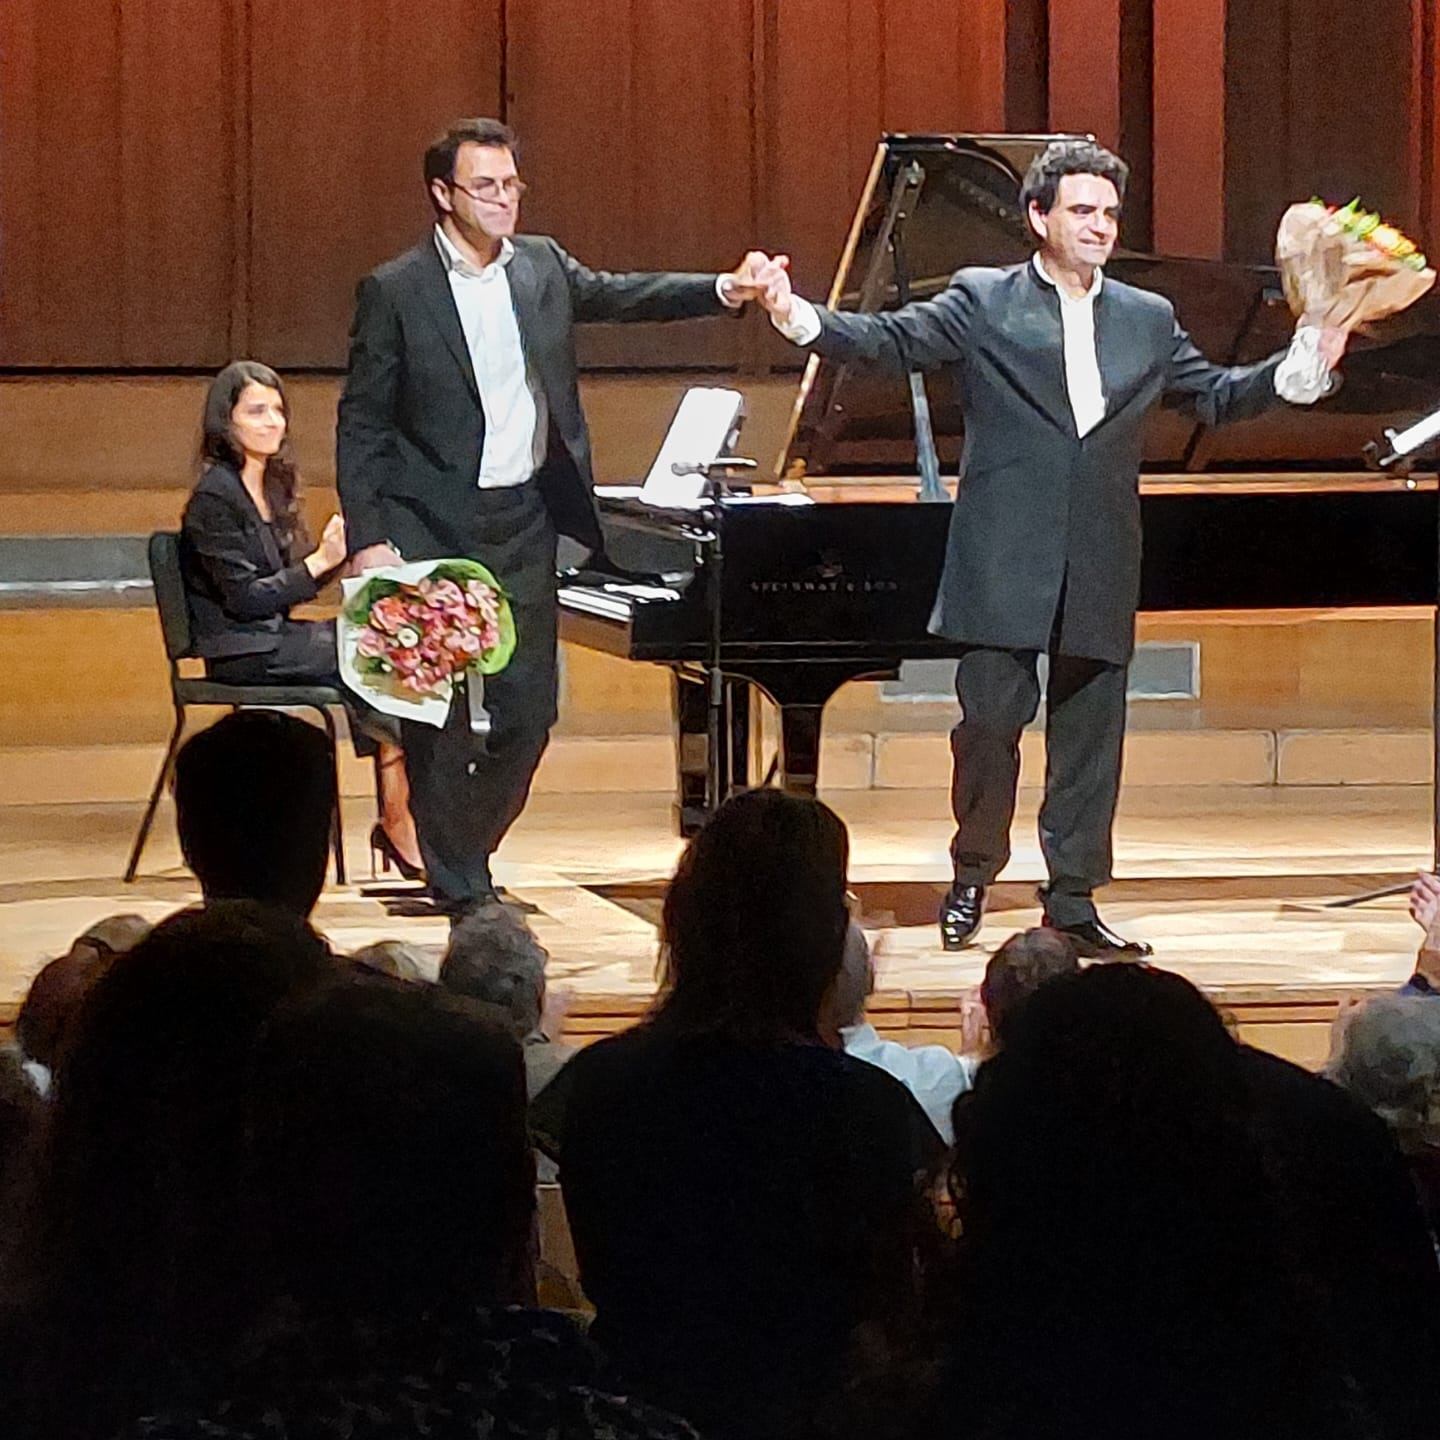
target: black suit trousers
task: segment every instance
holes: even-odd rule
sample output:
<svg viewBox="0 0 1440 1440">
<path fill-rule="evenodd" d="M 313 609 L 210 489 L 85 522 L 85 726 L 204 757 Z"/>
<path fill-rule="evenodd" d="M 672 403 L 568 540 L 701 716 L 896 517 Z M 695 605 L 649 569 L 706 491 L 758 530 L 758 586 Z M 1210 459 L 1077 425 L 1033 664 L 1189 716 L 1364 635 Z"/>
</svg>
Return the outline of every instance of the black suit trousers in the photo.
<svg viewBox="0 0 1440 1440">
<path fill-rule="evenodd" d="M 1051 652 L 1046 693 L 1046 769 L 1044 798 L 1039 818 L 1040 841 L 1049 877 L 1046 912 L 1056 924 L 1077 924 L 1095 916 L 1091 891 L 1111 878 L 1112 826 L 1118 796 L 1126 714 L 1127 666 Z M 956 685 L 963 716 L 952 731 L 952 807 L 957 827 L 951 848 L 957 884 L 990 884 L 1008 861 L 1020 766 L 1020 733 L 1038 712 L 1038 651 L 972 647 L 958 661 Z"/>
<path fill-rule="evenodd" d="M 442 906 L 458 910 L 482 901 L 494 890 L 489 859 L 523 807 L 557 713 L 557 616 L 554 530 L 538 485 L 533 481 L 520 487 L 476 491 L 474 520 L 463 554 L 488 566 L 509 597 L 517 628 L 517 647 L 507 669 L 484 680 L 485 705 L 493 720 L 489 736 L 473 734 L 466 695 L 457 693 L 444 728 L 404 721 L 403 740 L 411 788 L 411 805 L 432 893 Z"/>
</svg>

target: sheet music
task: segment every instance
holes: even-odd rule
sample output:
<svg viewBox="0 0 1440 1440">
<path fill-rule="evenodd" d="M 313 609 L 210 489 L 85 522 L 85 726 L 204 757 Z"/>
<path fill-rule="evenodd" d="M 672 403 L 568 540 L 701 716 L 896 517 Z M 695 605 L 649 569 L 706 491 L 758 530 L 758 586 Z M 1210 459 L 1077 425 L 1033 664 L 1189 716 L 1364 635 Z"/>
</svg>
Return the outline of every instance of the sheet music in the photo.
<svg viewBox="0 0 1440 1440">
<path fill-rule="evenodd" d="M 672 468 L 675 463 L 708 465 L 725 453 L 726 447 L 741 418 L 744 397 L 736 390 L 718 387 L 693 387 L 685 393 L 638 496 L 644 503 L 669 508 L 696 508 L 703 502 L 706 479 L 696 474 L 675 475 Z"/>
</svg>

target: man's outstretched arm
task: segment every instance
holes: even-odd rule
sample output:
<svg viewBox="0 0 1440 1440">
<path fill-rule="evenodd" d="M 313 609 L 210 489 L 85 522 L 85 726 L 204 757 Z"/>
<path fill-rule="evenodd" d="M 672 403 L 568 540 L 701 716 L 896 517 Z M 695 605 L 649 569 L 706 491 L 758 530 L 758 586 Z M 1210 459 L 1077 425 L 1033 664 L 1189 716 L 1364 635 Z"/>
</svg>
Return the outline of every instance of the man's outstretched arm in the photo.
<svg viewBox="0 0 1440 1440">
<path fill-rule="evenodd" d="M 974 295 L 962 272 L 956 275 L 947 289 L 932 300 L 916 302 L 891 312 L 865 314 L 833 311 L 816 306 L 791 290 L 787 256 L 777 256 L 754 277 L 761 288 L 760 301 L 777 329 L 793 343 L 811 347 L 826 357 L 898 374 L 937 369 L 960 360 L 966 351 L 975 309 Z"/>
<path fill-rule="evenodd" d="M 590 269 L 551 241 L 568 283 L 575 321 L 668 321 L 702 317 L 736 311 L 745 303 L 760 296 L 753 277 L 769 259 L 761 252 L 750 252 L 734 270 L 721 273 L 645 272 L 609 272 Z"/>
<path fill-rule="evenodd" d="M 1196 347 L 1186 331 L 1172 318 L 1172 347 L 1165 393 L 1182 398 L 1204 424 L 1215 425 L 1252 417 L 1283 401 L 1277 389 L 1277 372 L 1287 352 L 1281 352 L 1253 365 L 1223 366 L 1212 363 Z M 1320 332 L 1320 352 L 1332 370 L 1343 355 L 1347 338 L 1345 332 L 1333 329 Z"/>
</svg>

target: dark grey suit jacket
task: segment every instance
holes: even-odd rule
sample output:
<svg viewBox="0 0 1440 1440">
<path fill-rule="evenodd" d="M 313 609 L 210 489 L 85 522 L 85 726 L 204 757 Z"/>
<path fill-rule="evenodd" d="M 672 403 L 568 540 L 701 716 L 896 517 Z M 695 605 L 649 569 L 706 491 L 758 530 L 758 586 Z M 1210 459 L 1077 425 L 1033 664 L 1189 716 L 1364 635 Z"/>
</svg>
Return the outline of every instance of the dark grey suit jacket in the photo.
<svg viewBox="0 0 1440 1440">
<path fill-rule="evenodd" d="M 1209 425 L 1250 416 L 1277 402 L 1273 379 L 1278 356 L 1252 367 L 1220 367 L 1207 362 L 1178 324 L 1168 299 L 1106 278 L 1094 302 L 1098 362 L 1107 401 L 1105 419 L 1082 439 L 1078 436 L 1065 385 L 1060 297 L 1027 263 L 1003 269 L 961 269 L 940 296 L 889 313 L 860 315 L 819 310 L 823 329 L 813 348 L 829 358 L 904 372 L 951 367 L 966 425 L 961 480 L 951 519 L 946 560 L 930 627 L 933 633 L 970 644 L 1026 650 L 1046 650 L 1063 593 L 1059 652 L 1120 664 L 1130 657 L 1140 576 L 1141 526 L 1138 486 L 1144 419 L 1161 396 L 1177 397 Z"/>
<path fill-rule="evenodd" d="M 351 551 L 389 539 L 408 560 L 467 554 L 477 503 L 477 480 L 484 437 L 484 419 L 475 375 L 446 272 L 432 233 L 417 247 L 373 271 L 358 287 L 347 380 L 339 405 L 337 477 Z M 713 275 L 595 272 L 578 263 L 548 236 L 517 236 L 508 276 L 528 371 L 543 391 L 551 418 L 547 459 L 538 476 L 556 530 L 594 548 L 601 540 L 593 497 L 590 440 L 578 392 L 573 326 L 576 321 L 671 320 L 721 313 Z"/>
</svg>

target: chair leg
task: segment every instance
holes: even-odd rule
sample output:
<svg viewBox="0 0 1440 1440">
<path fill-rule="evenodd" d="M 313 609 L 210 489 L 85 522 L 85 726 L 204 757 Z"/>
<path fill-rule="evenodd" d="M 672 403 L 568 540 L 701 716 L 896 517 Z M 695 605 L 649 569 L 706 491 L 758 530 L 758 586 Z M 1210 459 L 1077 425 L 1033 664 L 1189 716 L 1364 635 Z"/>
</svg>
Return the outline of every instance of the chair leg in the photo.
<svg viewBox="0 0 1440 1440">
<path fill-rule="evenodd" d="M 330 711 L 322 707 L 319 712 L 331 747 L 335 778 L 335 795 L 332 819 L 332 840 L 337 884 L 342 886 L 347 884 L 343 839 L 343 825 L 341 807 L 341 780 L 338 742 L 333 717 Z"/>
<path fill-rule="evenodd" d="M 144 847 L 147 841 L 164 787 L 170 773 L 185 723 L 184 707 L 177 705 L 175 709 L 175 721 L 165 755 L 155 781 L 123 875 L 123 883 L 133 883 Z"/>
</svg>

